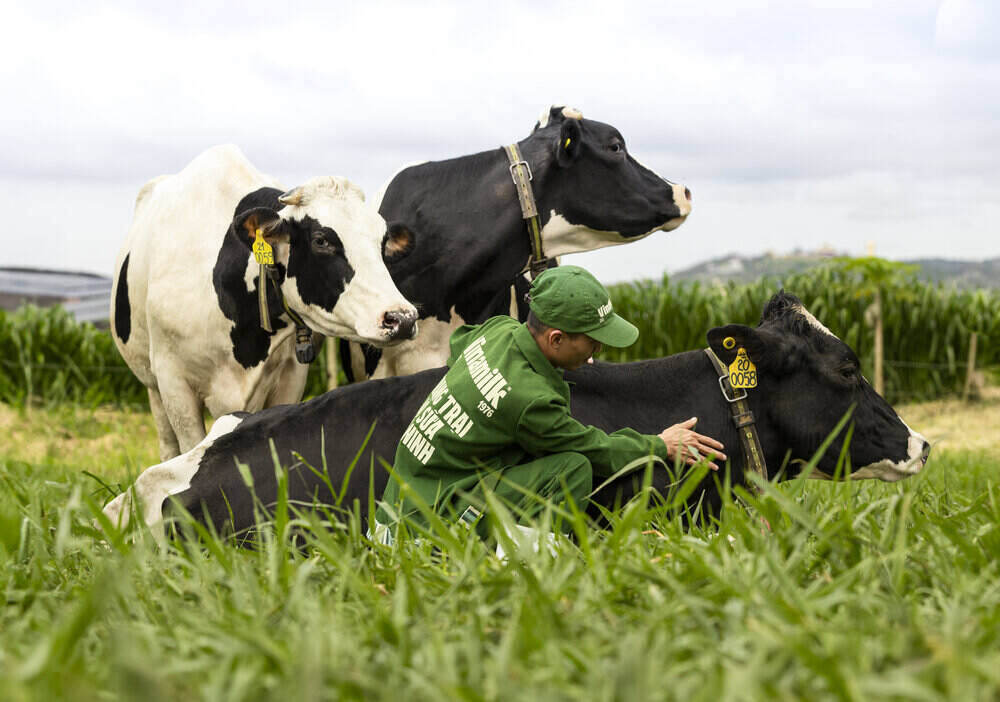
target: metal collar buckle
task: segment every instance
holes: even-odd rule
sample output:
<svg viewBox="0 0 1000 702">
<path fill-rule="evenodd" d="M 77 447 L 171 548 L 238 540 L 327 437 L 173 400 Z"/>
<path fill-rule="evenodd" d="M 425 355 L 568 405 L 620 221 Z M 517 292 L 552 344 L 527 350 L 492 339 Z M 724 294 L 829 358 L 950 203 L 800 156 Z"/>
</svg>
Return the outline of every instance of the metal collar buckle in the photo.
<svg viewBox="0 0 1000 702">
<path fill-rule="evenodd" d="M 724 381 L 728 381 L 729 376 L 728 374 L 718 378 L 718 382 L 723 396 L 730 404 L 747 398 L 748 396 L 746 389 L 742 389 L 742 395 L 735 395 L 734 397 L 730 398 L 726 391 Z M 738 388 L 732 388 L 735 392 Z"/>
<path fill-rule="evenodd" d="M 520 185 L 518 178 L 514 171 L 516 167 L 522 166 L 526 169 L 528 181 L 533 181 L 533 174 L 527 161 L 521 160 L 510 164 L 509 169 L 512 179 L 515 185 Z"/>
</svg>

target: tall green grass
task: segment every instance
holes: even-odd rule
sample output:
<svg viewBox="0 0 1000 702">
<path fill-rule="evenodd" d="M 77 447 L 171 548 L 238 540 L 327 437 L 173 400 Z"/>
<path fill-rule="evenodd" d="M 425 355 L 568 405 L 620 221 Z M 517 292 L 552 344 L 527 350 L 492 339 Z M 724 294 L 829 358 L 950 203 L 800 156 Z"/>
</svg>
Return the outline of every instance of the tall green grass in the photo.
<svg viewBox="0 0 1000 702">
<path fill-rule="evenodd" d="M 796 294 L 813 314 L 857 351 L 868 377 L 872 377 L 874 333 L 866 318 L 869 301 L 858 294 L 860 282 L 847 271 L 821 267 L 780 280 L 767 279 L 749 284 L 710 285 L 644 280 L 610 287 L 616 309 L 640 328 L 639 342 L 624 350 L 605 349 L 607 360 L 624 361 L 651 358 L 703 347 L 707 329 L 726 323 L 757 324 L 764 303 L 781 287 Z M 971 331 L 979 334 L 977 368 L 1000 368 L 1000 295 L 989 291 L 965 291 L 903 278 L 883 293 L 887 397 L 890 401 L 931 399 L 960 392 L 966 376 L 966 361 Z M 17 406 L 33 403 L 147 404 L 145 390 L 123 363 L 108 333 L 87 324 L 77 325 L 65 311 L 55 308 L 42 310 L 28 306 L 10 314 L 0 311 L 0 401 Z M 326 355 L 320 352 L 309 371 L 305 396 L 321 394 L 327 387 Z"/>
<path fill-rule="evenodd" d="M 147 403 L 146 392 L 119 355 L 110 334 L 89 324 L 80 324 L 68 313 L 60 307 L 41 309 L 28 304 L 11 313 L 0 310 L 0 402 L 17 406 L 64 403 L 129 405 Z"/>
<path fill-rule="evenodd" d="M 95 405 L 102 404 L 149 407 L 146 390 L 122 359 L 109 332 L 88 323 L 79 323 L 61 307 L 41 308 L 31 305 L 25 305 L 12 312 L 0 310 L 0 402 L 14 406 L 72 404 Z M 311 396 L 325 392 L 327 385 L 327 366 L 325 354 L 319 353 L 309 370 L 306 395 Z"/>
<path fill-rule="evenodd" d="M 750 284 L 705 285 L 697 282 L 673 284 L 666 275 L 660 282 L 647 280 L 611 286 L 610 290 L 616 311 L 640 328 L 639 341 L 625 350 L 606 349 L 602 354 L 609 360 L 622 361 L 656 357 L 704 347 L 706 330 L 727 323 L 757 324 L 765 302 L 781 288 L 798 296 L 808 310 L 857 352 L 862 361 L 863 371 L 871 378 L 873 367 L 874 330 L 865 319 L 870 301 L 858 295 L 858 281 L 848 273 L 826 266 L 780 279 L 766 279 Z M 1000 365 L 1000 296 L 988 291 L 965 291 L 906 278 L 883 294 L 886 396 L 891 402 L 931 399 L 960 392 L 966 377 L 966 363 L 971 331 L 979 334 L 977 368 L 995 368 Z"/>
<path fill-rule="evenodd" d="M 386 548 L 367 542 L 357 521 L 329 529 L 315 517 L 290 511 L 274 525 L 262 524 L 257 551 L 244 551 L 208 534 L 159 551 L 147 541 L 100 540 L 91 525 L 100 499 L 96 484 L 72 472 L 40 476 L 34 466 L 9 459 L 0 463 L 0 578 L 8 603 L 0 615 L 0 695 L 5 699 L 224 699 L 505 700 L 806 699 L 989 700 L 1000 694 L 1000 494 L 995 479 L 998 465 L 978 455 L 936 456 L 924 475 L 900 484 L 821 484 L 798 482 L 768 488 L 751 511 L 729 501 L 716 523 L 685 529 L 668 506 L 651 499 L 633 501 L 602 532 L 577 525 L 577 544 L 559 537 L 557 555 L 525 548 L 505 563 L 458 526 Z"/>
</svg>

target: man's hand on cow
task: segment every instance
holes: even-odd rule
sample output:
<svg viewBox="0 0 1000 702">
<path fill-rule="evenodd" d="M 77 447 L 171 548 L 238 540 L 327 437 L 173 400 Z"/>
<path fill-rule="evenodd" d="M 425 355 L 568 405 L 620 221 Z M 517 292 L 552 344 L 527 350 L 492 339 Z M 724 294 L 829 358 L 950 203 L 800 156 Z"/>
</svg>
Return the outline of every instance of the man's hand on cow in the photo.
<svg viewBox="0 0 1000 702">
<path fill-rule="evenodd" d="M 698 421 L 696 416 L 688 420 L 674 425 L 663 430 L 659 435 L 666 445 L 668 457 L 672 460 L 677 460 L 678 456 L 689 466 L 706 457 L 713 459 L 727 460 L 723 444 L 713 438 L 699 434 L 693 430 Z M 709 465 L 712 470 L 718 470 L 718 465 L 710 460 Z"/>
</svg>

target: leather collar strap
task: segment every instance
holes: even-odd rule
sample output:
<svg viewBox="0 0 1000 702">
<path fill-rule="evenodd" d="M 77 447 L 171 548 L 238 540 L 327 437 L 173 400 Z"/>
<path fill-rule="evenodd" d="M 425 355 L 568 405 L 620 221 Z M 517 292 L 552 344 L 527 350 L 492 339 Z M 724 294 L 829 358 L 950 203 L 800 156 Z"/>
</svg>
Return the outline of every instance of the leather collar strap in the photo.
<svg viewBox="0 0 1000 702">
<path fill-rule="evenodd" d="M 545 256 L 543 250 L 540 229 L 540 220 L 537 207 L 530 182 L 533 178 L 529 164 L 523 158 L 516 143 L 503 147 L 510 163 L 509 170 L 517 192 L 523 218 L 526 222 L 532 251 L 528 266 L 532 281 L 539 274 L 546 269 L 548 260 Z"/>
<path fill-rule="evenodd" d="M 740 437 L 746 468 L 751 470 L 766 481 L 768 476 L 764 455 L 759 439 L 755 424 L 755 419 L 747 401 L 747 394 L 744 389 L 739 396 L 730 382 L 728 369 L 709 347 L 704 350 L 719 375 L 719 384 L 721 391 L 729 406 L 732 420 Z M 748 487 L 755 492 L 760 493 L 760 488 L 754 484 L 747 482 Z"/>
<path fill-rule="evenodd" d="M 261 271 L 260 278 L 270 280 L 274 290 L 283 307 L 285 312 L 295 324 L 295 353 L 298 363 L 309 364 L 315 359 L 315 350 L 312 345 L 312 331 L 300 316 L 288 307 L 277 280 L 277 269 L 273 266 L 265 264 L 260 264 Z M 258 283 L 259 298 L 258 298 L 261 327 L 268 332 L 273 332 L 270 316 L 266 300 L 266 284 Z"/>
</svg>

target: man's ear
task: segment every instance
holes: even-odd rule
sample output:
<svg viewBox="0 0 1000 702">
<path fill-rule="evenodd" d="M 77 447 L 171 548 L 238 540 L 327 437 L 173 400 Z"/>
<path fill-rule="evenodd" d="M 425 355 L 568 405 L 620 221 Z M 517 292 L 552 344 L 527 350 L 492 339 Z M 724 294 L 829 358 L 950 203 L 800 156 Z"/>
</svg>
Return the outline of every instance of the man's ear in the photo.
<svg viewBox="0 0 1000 702">
<path fill-rule="evenodd" d="M 569 167 L 579 156 L 582 144 L 580 120 L 571 118 L 566 120 L 561 124 L 560 132 L 556 146 L 556 155 L 558 164 L 562 167 Z"/>
<path fill-rule="evenodd" d="M 265 207 L 260 207 L 240 212 L 234 217 L 231 228 L 236 238 L 249 248 L 255 239 L 257 230 L 260 229 L 263 238 L 272 244 L 284 238 L 282 222 L 277 212 Z"/>
<path fill-rule="evenodd" d="M 395 222 L 388 225 L 387 230 L 382 242 L 383 258 L 388 261 L 393 260 L 397 260 L 409 254 L 414 250 L 416 243 L 416 235 L 405 225 L 399 222 Z"/>
<path fill-rule="evenodd" d="M 731 364 L 735 358 L 739 349 L 744 348 L 751 361 L 755 363 L 760 363 L 766 354 L 767 344 L 766 336 L 758 330 L 744 325 L 732 324 L 711 329 L 707 335 L 708 344 L 722 362 L 727 366 Z"/>
</svg>

